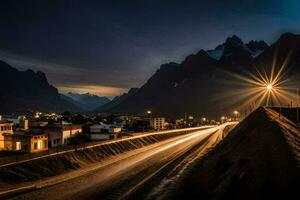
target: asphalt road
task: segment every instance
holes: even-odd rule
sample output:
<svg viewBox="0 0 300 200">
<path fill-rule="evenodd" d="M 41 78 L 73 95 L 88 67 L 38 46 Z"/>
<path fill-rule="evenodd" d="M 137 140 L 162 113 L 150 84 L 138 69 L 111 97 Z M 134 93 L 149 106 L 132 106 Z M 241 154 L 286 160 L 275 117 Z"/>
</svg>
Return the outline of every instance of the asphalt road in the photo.
<svg viewBox="0 0 300 200">
<path fill-rule="evenodd" d="M 47 199 L 51 200 L 58 199 L 125 199 L 162 199 L 164 194 L 172 184 L 176 184 L 176 179 L 184 173 L 194 161 L 200 158 L 204 155 L 206 151 L 213 147 L 223 138 L 223 129 L 229 124 L 224 124 L 219 126 L 176 137 L 116 156 L 94 165 L 88 168 L 76 171 L 36 183 L 33 191 L 19 194 L 10 199 Z"/>
</svg>

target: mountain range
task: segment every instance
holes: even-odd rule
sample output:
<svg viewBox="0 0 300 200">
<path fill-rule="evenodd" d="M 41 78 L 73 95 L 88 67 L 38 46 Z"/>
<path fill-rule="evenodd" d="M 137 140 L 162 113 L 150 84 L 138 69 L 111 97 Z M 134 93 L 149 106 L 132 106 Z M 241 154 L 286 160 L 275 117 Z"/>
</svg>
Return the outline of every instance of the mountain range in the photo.
<svg viewBox="0 0 300 200">
<path fill-rule="evenodd" d="M 65 99 L 79 107 L 83 110 L 86 111 L 91 111 L 97 108 L 98 107 L 108 103 L 111 101 L 109 98 L 105 97 L 100 97 L 96 95 L 88 93 L 81 94 L 69 92 L 70 93 L 68 93 L 64 95 L 64 99 Z"/>
<path fill-rule="evenodd" d="M 284 33 L 276 42 L 270 46 L 263 41 L 252 41 L 245 43 L 238 37 L 234 35 L 226 39 L 226 41 L 212 50 L 201 50 L 197 53 L 188 56 L 180 63 L 171 62 L 166 64 L 161 65 L 154 75 L 139 89 L 129 96 L 116 103 L 117 99 L 110 102 L 110 106 L 105 105 L 96 109 L 95 113 L 103 112 L 123 114 L 145 114 L 146 110 L 150 110 L 157 115 L 161 115 L 173 118 L 182 117 L 188 114 L 201 116 L 218 117 L 227 113 L 232 113 L 233 109 L 241 109 L 241 102 L 235 99 L 236 95 L 235 90 L 241 87 L 240 85 L 230 85 L 228 83 L 233 81 L 234 74 L 247 75 L 248 72 L 255 73 L 264 69 L 270 70 L 275 57 L 277 70 L 284 62 L 287 57 L 289 58 L 287 64 L 288 74 L 293 75 L 300 74 L 300 35 L 296 35 L 291 33 Z M 245 84 L 240 81 L 241 85 Z"/>
<path fill-rule="evenodd" d="M 242 109 L 242 101 L 235 89 L 240 89 L 244 83 L 240 80 L 240 85 L 227 84 L 233 82 L 236 74 L 245 75 L 249 72 L 256 73 L 256 70 L 262 71 L 264 69 L 270 70 L 275 60 L 277 69 L 285 62 L 287 66 L 285 75 L 300 75 L 300 35 L 289 33 L 285 33 L 273 44 L 269 46 L 263 41 L 252 41 L 245 43 L 238 37 L 234 35 L 228 38 L 214 49 L 210 50 L 201 50 L 195 54 L 189 55 L 180 63 L 171 62 L 161 65 L 159 69 L 148 80 L 141 88 L 131 88 L 129 92 L 115 98 L 111 101 L 107 98 L 89 94 L 78 94 L 70 93 L 65 95 L 59 94 L 58 90 L 53 86 L 49 84 L 45 74 L 39 71 L 35 72 L 32 70 L 20 71 L 0 60 L 0 72 L 1 76 L 0 83 L 0 113 L 23 113 L 29 111 L 51 111 L 55 112 L 70 111 L 77 112 L 92 111 L 94 113 L 106 113 L 123 114 L 144 115 L 147 110 L 151 110 L 154 115 L 161 115 L 172 118 L 179 118 L 188 115 L 215 117 L 228 113 L 232 113 L 233 109 Z M 248 100 L 243 98 L 244 104 Z M 287 63 L 285 58 L 289 58 Z"/>
</svg>

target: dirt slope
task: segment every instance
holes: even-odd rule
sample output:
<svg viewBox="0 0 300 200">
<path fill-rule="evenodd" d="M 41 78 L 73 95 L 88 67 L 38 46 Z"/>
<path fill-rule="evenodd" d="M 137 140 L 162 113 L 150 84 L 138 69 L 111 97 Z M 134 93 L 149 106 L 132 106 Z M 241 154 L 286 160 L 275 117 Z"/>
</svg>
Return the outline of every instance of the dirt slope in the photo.
<svg viewBox="0 0 300 200">
<path fill-rule="evenodd" d="M 232 132 L 212 151 L 202 160 L 194 166 L 190 173 L 184 177 L 172 192 L 164 199 L 183 199 L 184 197 L 191 196 L 198 199 L 266 199 L 275 198 L 290 199 L 300 191 L 300 130 L 289 120 L 281 116 L 279 120 L 279 114 L 269 109 L 259 108 L 232 130 Z"/>
</svg>

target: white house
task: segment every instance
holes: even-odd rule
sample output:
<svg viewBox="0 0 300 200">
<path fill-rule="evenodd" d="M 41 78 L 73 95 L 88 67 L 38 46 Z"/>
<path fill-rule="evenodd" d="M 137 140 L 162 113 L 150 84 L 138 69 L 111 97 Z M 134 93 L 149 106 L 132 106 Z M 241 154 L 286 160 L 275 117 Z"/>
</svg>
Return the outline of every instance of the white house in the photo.
<svg viewBox="0 0 300 200">
<path fill-rule="evenodd" d="M 99 123 L 101 124 L 97 124 L 90 126 L 90 139 L 93 140 L 103 140 L 112 139 L 116 139 L 119 133 L 120 135 L 122 128 L 118 127 L 114 124 L 109 124 Z"/>
</svg>

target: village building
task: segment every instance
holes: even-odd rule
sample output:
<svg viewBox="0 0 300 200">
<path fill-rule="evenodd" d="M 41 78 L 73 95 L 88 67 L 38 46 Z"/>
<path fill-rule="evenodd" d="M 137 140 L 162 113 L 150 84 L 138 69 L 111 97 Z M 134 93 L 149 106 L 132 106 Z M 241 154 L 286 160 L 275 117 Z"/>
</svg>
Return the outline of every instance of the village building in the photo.
<svg viewBox="0 0 300 200">
<path fill-rule="evenodd" d="M 1 114 L 0 117 L 0 151 L 3 150 L 5 150 L 5 141 L 4 134 L 8 134 L 12 135 L 13 133 L 13 122 L 7 120 L 3 120 Z"/>
<path fill-rule="evenodd" d="M 29 128 L 29 120 L 24 116 L 18 116 L 18 118 L 6 118 L 4 119 L 13 123 L 13 129 L 16 130 L 28 130 Z"/>
<path fill-rule="evenodd" d="M 5 140 L 4 144 L 6 152 L 7 151 L 16 151 L 33 153 L 48 150 L 48 136 L 41 131 L 37 132 L 22 131 L 18 131 L 11 134 L 5 133 L 4 136 L 4 140 Z"/>
<path fill-rule="evenodd" d="M 90 126 L 90 132 L 89 136 L 91 140 L 102 140 L 115 139 L 118 137 L 122 130 L 122 128 L 117 126 L 114 124 L 109 124 L 99 123 L 101 124 L 97 124 Z"/>
<path fill-rule="evenodd" d="M 166 121 L 164 117 L 152 117 L 154 118 L 150 118 L 150 127 L 155 130 L 162 130 L 166 129 L 167 125 Z"/>
<path fill-rule="evenodd" d="M 78 134 L 82 133 L 82 127 L 81 125 L 67 124 L 64 123 L 60 124 L 55 124 L 50 126 L 46 126 L 44 129 L 46 134 L 48 135 L 48 139 L 49 147 L 54 147 L 62 145 L 66 145 L 70 143 L 71 138 L 77 135 Z"/>
</svg>

